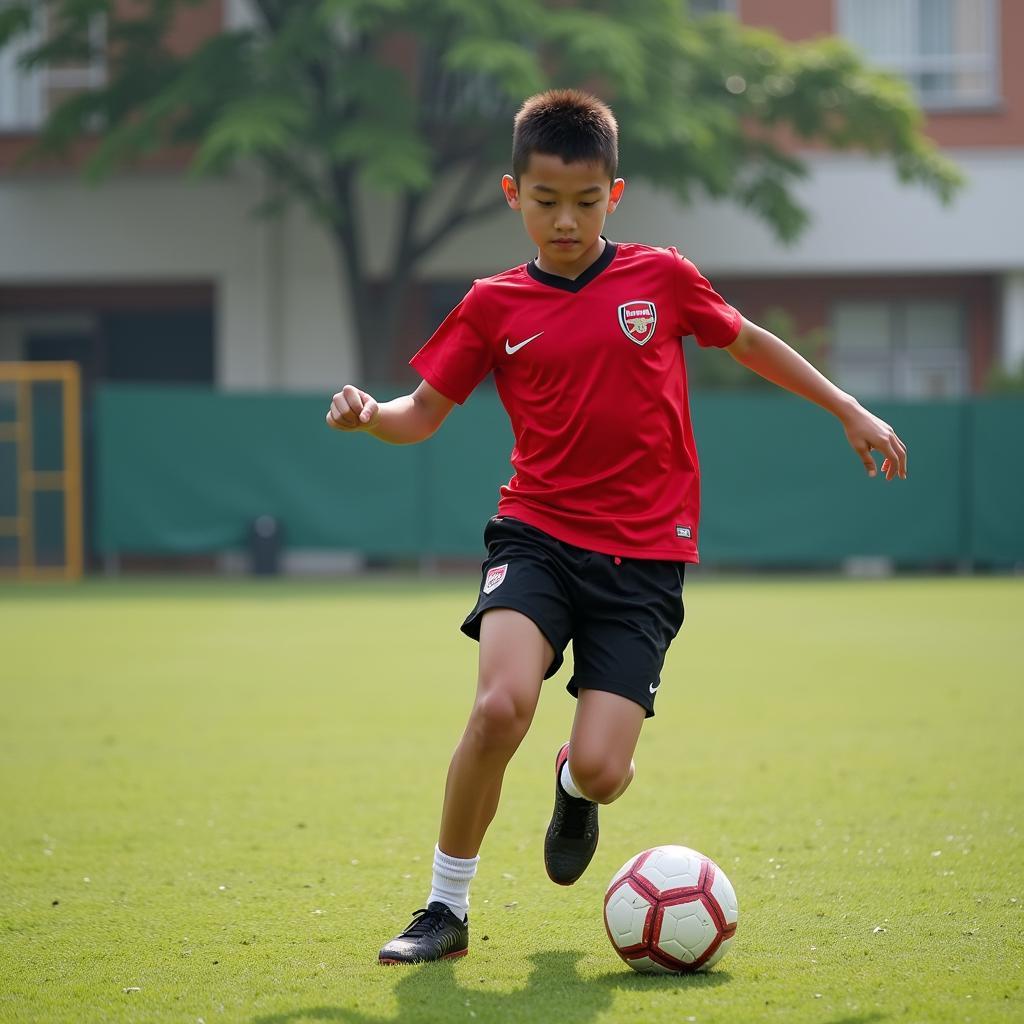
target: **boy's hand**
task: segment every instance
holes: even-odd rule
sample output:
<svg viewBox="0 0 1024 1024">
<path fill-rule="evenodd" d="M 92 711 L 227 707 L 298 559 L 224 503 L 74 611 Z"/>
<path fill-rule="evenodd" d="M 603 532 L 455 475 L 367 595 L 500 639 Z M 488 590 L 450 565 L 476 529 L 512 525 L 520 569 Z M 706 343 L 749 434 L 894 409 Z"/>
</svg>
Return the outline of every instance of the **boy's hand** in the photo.
<svg viewBox="0 0 1024 1024">
<path fill-rule="evenodd" d="M 884 455 L 881 470 L 887 481 L 895 476 L 903 479 L 907 478 L 907 448 L 891 426 L 857 404 L 850 413 L 841 418 L 848 441 L 860 457 L 870 477 L 876 476 L 877 470 L 871 452 L 876 449 Z"/>
<path fill-rule="evenodd" d="M 328 426 L 341 431 L 369 430 L 380 420 L 380 411 L 377 401 L 369 394 L 351 385 L 347 385 L 339 392 L 334 395 L 326 419 Z"/>
</svg>

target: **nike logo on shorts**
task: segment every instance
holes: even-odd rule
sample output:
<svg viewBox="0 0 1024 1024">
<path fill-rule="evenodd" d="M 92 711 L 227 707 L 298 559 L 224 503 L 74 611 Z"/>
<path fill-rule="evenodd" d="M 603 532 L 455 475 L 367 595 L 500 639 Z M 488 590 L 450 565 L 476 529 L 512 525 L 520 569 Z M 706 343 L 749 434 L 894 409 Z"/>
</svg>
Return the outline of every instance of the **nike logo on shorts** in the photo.
<svg viewBox="0 0 1024 1024">
<path fill-rule="evenodd" d="M 506 339 L 505 348 L 507 354 L 511 355 L 518 351 L 525 346 L 543 334 L 544 332 L 542 331 L 514 345 L 510 344 L 509 339 Z"/>
<path fill-rule="evenodd" d="M 657 690 L 660 686 L 660 679 L 657 685 L 651 684 L 649 686 L 650 693 L 653 695 Z"/>
</svg>

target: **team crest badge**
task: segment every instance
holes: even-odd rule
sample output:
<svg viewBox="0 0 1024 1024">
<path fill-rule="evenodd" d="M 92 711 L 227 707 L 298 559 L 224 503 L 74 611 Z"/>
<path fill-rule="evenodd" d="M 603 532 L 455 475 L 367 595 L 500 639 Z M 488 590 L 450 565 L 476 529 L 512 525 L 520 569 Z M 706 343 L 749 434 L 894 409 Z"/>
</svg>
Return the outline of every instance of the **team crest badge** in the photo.
<svg viewBox="0 0 1024 1024">
<path fill-rule="evenodd" d="M 642 346 L 653 337 L 656 328 L 657 314 L 655 304 L 646 300 L 635 300 L 618 306 L 618 318 L 620 326 L 627 337 L 637 345 Z"/>
<path fill-rule="evenodd" d="M 487 573 L 483 588 L 483 594 L 489 594 L 499 587 L 505 579 L 508 568 L 508 563 L 491 569 Z"/>
</svg>

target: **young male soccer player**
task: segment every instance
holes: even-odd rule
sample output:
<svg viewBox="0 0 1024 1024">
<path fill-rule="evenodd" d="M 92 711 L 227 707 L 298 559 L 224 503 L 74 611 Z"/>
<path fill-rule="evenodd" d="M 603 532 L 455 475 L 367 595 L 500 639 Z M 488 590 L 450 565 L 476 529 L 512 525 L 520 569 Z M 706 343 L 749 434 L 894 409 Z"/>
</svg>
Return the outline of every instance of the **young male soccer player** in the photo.
<svg viewBox="0 0 1024 1024">
<path fill-rule="evenodd" d="M 326 422 L 341 431 L 362 430 L 393 444 L 427 439 L 490 372 L 514 430 L 513 479 L 502 488 L 497 515 L 487 523 L 480 595 L 461 629 L 480 643 L 476 700 L 448 771 L 430 895 L 407 929 L 380 950 L 381 963 L 412 963 L 461 956 L 468 951 L 468 895 L 485 832 L 495 814 L 505 769 L 531 724 L 543 680 L 557 672 L 571 638 L 576 666 L 567 690 L 578 699 L 570 739 L 555 756 L 555 806 L 544 844 L 545 867 L 553 882 L 571 886 L 589 865 L 598 841 L 598 806 L 619 798 L 634 777 L 633 755 L 644 719 L 652 716 L 665 653 L 683 621 L 683 566 L 697 561 L 699 475 L 688 409 L 682 337 L 693 334 L 700 345 L 719 347 L 760 375 L 834 413 L 871 477 L 877 474 L 871 451 L 881 451 L 884 478 L 906 477 L 906 448 L 892 429 L 836 387 L 782 341 L 740 315 L 676 249 L 608 241 L 602 234 L 605 218 L 620 202 L 625 183 L 617 177 L 617 125 L 609 108 L 591 96 L 573 91 L 553 91 L 527 99 L 514 121 L 513 172 L 501 181 L 509 206 L 520 213 L 538 256 L 527 264 L 476 282 L 411 363 L 424 379 L 412 394 L 382 403 L 350 384 L 334 395 Z"/>
</svg>

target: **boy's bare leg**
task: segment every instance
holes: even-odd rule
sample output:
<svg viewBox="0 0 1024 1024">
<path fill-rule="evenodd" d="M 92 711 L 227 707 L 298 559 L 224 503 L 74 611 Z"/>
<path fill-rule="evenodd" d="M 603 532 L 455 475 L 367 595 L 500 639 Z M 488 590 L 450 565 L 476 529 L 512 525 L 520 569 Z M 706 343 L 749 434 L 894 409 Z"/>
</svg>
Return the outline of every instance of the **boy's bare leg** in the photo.
<svg viewBox="0 0 1024 1024">
<path fill-rule="evenodd" d="M 408 928 L 379 951 L 380 963 L 392 964 L 432 961 L 462 956 L 468 951 L 468 892 L 482 840 L 496 810 L 505 769 L 531 724 L 544 675 L 553 660 L 553 650 L 541 631 L 528 617 L 510 609 L 492 609 L 481 620 L 478 690 L 468 724 L 452 758 L 447 780 L 438 845 L 435 851 L 432 890 L 426 909 L 417 912 Z"/>
<path fill-rule="evenodd" d="M 612 802 L 622 794 L 632 780 L 634 772 L 632 757 L 645 716 L 645 708 L 626 698 L 600 690 L 580 689 L 570 742 L 560 750 L 555 762 L 555 802 L 544 845 L 545 868 L 551 880 L 561 885 L 573 885 L 589 866 L 597 847 L 599 837 L 598 804 Z"/>
<path fill-rule="evenodd" d="M 505 769 L 530 727 L 538 701 L 543 678 L 554 656 L 552 647 L 533 621 L 515 610 L 497 608 L 485 613 L 481 621 L 478 687 L 468 724 L 452 758 L 447 778 L 438 845 L 449 857 L 470 858 L 476 857 L 487 829 L 496 812 Z"/>
<path fill-rule="evenodd" d="M 580 689 L 570 741 L 569 758 L 569 772 L 579 791 L 587 798 L 604 805 L 618 799 L 631 783 L 635 771 L 633 756 L 645 718 L 645 708 L 621 695 L 595 689 Z"/>
</svg>

